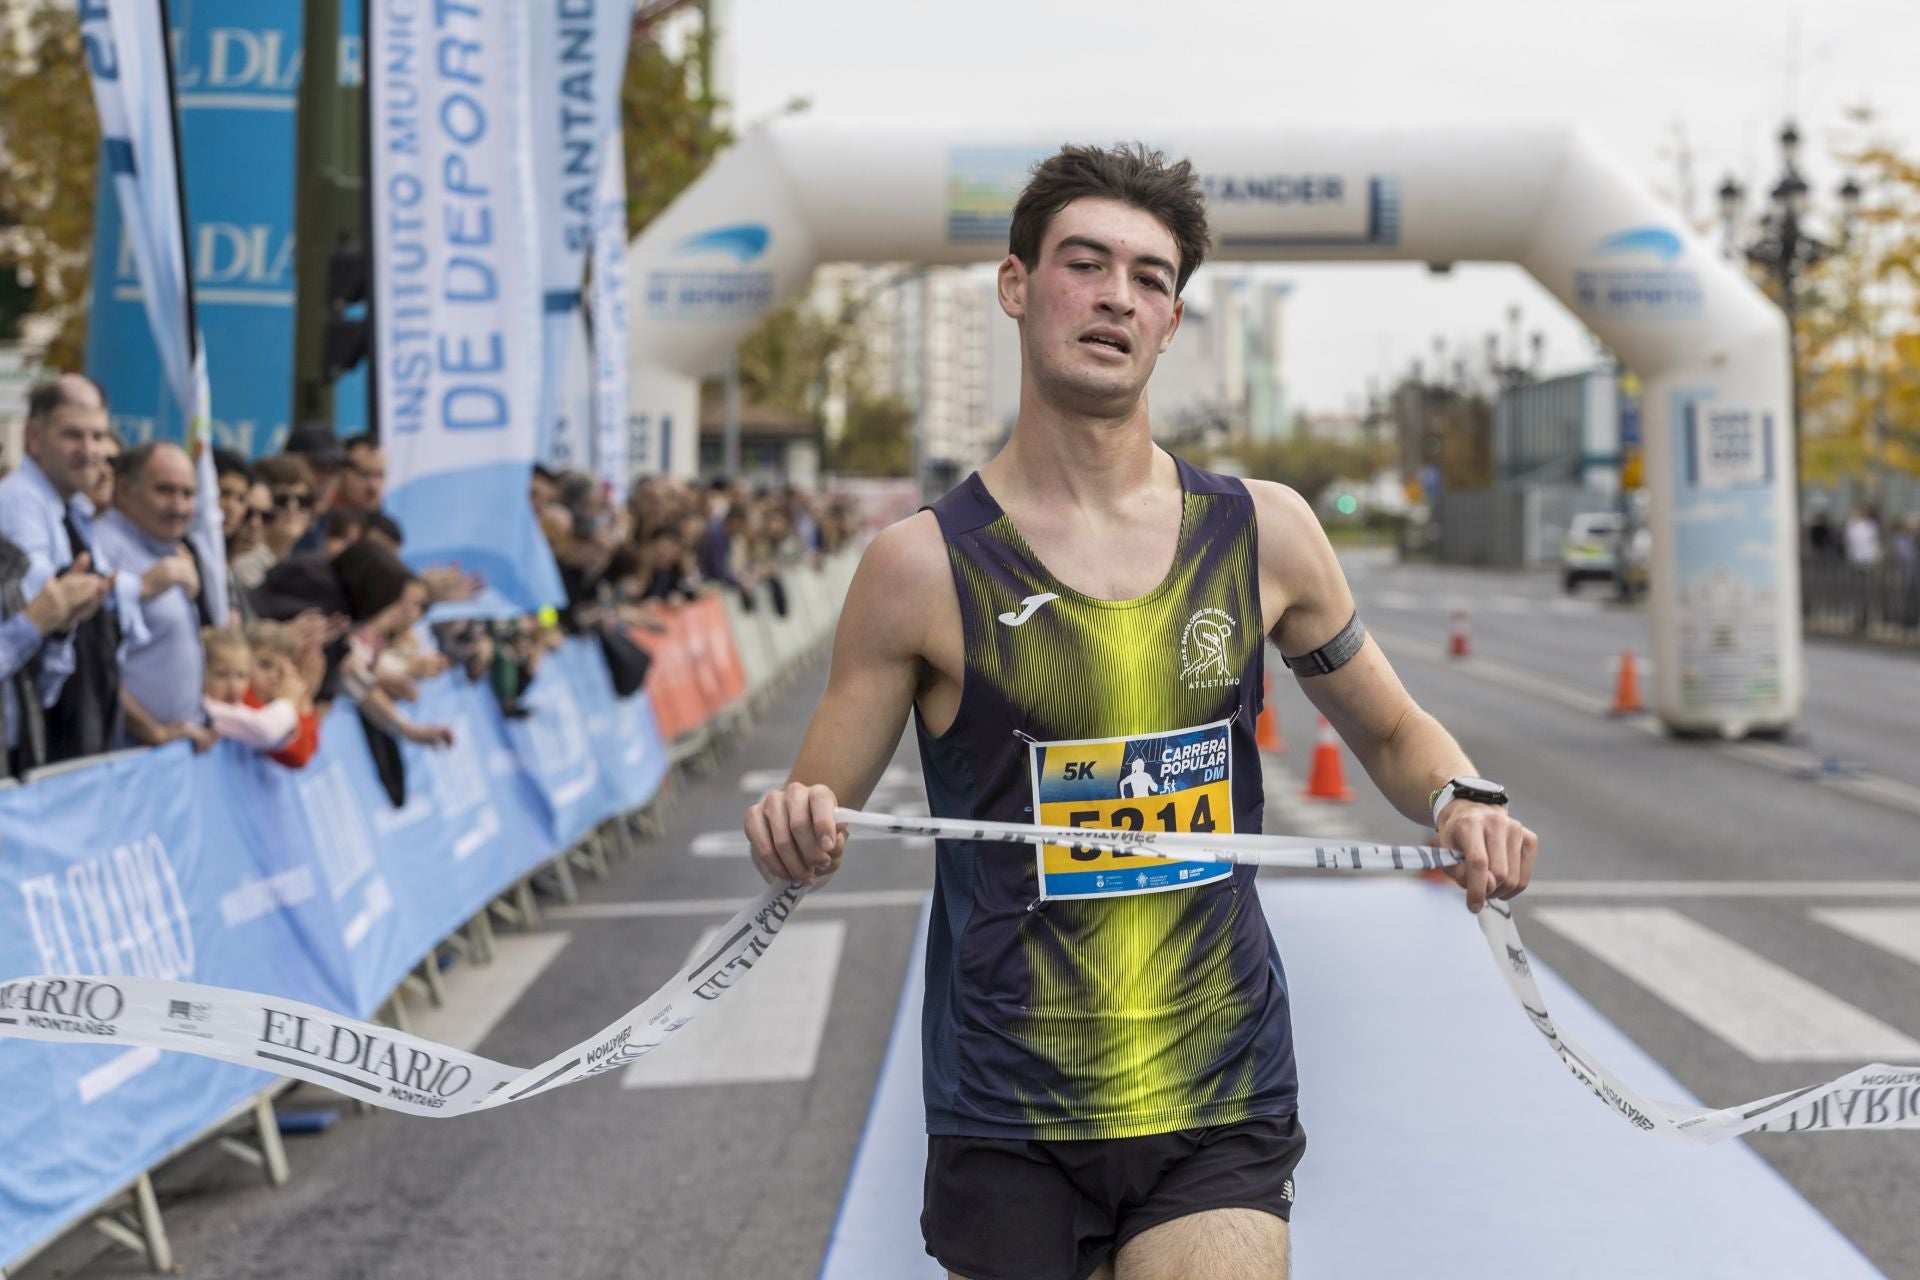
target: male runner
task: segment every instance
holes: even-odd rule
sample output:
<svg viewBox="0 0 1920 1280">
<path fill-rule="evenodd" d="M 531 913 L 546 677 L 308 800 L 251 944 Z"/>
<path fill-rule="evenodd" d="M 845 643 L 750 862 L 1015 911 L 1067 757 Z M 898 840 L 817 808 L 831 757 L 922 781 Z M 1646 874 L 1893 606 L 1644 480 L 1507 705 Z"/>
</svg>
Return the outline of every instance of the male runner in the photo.
<svg viewBox="0 0 1920 1280">
<path fill-rule="evenodd" d="M 1258 832 L 1264 804 L 1254 731 L 1269 636 L 1388 799 L 1466 859 L 1458 874 L 1471 910 L 1527 887 L 1538 845 L 1442 727 L 1416 706 L 1359 624 L 1343 573 L 1310 507 L 1284 485 L 1207 474 L 1154 446 L 1146 383 L 1182 319 L 1181 290 L 1208 246 L 1203 197 L 1190 167 L 1140 149 L 1066 148 L 1039 166 L 1016 207 L 998 297 L 1021 331 L 1021 414 L 1004 450 L 936 505 L 880 533 L 861 560 L 837 632 L 830 677 L 785 788 L 765 795 L 744 818 L 756 865 L 767 878 L 814 883 L 838 867 L 847 835 L 832 813 L 869 797 L 913 711 L 931 812 L 944 816 L 1157 830 Z M 1294 1168 L 1302 1152 L 1285 979 L 1248 869 L 1051 847 L 941 841 L 928 949 L 923 1038 L 929 1152 L 922 1225 L 930 1254 L 963 1280 L 1259 1280 L 1285 1276 Z M 1158 793 L 1119 795 L 1123 767 L 1152 753 Z"/>
</svg>

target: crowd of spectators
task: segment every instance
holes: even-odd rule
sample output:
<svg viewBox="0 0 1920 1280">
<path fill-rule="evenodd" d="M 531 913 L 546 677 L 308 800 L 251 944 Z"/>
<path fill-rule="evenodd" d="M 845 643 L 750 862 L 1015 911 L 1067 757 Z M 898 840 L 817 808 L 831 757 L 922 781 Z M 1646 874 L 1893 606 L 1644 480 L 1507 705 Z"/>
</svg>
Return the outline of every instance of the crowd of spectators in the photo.
<svg viewBox="0 0 1920 1280">
<path fill-rule="evenodd" d="M 1898 569 L 1904 578 L 1920 578 L 1920 512 L 1910 512 L 1889 524 L 1876 504 L 1864 503 L 1854 507 L 1844 522 L 1836 524 L 1823 506 L 1816 509 L 1808 521 L 1805 548 L 1814 560 L 1841 560 L 1854 569 L 1870 569 L 1886 566 Z"/>
<path fill-rule="evenodd" d="M 639 683 L 647 663 L 633 629 L 662 629 L 673 605 L 712 591 L 738 591 L 745 606 L 785 609 L 789 567 L 838 548 L 855 530 L 851 505 L 811 494 L 647 477 L 620 503 L 595 476 L 534 468 L 529 498 L 564 584 L 565 606 L 520 619 L 427 623 L 432 604 L 472 599 L 485 585 L 453 564 L 416 571 L 401 556 L 406 533 L 385 509 L 386 456 L 370 437 L 339 441 L 327 425 L 296 427 L 281 453 L 254 461 L 220 448 L 211 459 L 217 493 L 201 492 L 205 468 L 172 442 L 124 445 L 111 431 L 103 391 L 83 375 L 65 374 L 30 390 L 23 462 L 0 482 L 0 772 L 9 776 L 110 751 L 186 741 L 202 752 L 224 737 L 296 769 L 313 757 L 330 705 L 344 697 L 357 707 L 377 768 L 396 804 L 404 798 L 398 739 L 436 747 L 451 742 L 450 730 L 408 713 L 423 680 L 453 669 L 491 686 L 509 715 L 517 715 L 543 655 L 569 634 L 598 637 L 623 693 Z"/>
</svg>

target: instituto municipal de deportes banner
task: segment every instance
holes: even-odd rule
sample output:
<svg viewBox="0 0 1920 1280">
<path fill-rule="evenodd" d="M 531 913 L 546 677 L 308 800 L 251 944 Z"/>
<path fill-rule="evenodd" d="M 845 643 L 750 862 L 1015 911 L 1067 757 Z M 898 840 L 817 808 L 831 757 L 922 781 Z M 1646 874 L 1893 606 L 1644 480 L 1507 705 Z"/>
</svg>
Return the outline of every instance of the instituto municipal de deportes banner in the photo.
<svg viewBox="0 0 1920 1280">
<path fill-rule="evenodd" d="M 488 589 L 465 611 L 481 615 L 522 614 L 563 599 L 557 569 L 535 522 L 526 492 L 536 451 L 541 361 L 541 265 L 531 184 L 530 21 L 525 5 L 494 0 L 429 8 L 407 0 L 370 0 L 366 33 L 370 85 L 373 287 L 378 428 L 388 456 L 388 505 L 406 531 L 405 555 L 416 567 L 450 562 L 483 576 Z"/>
</svg>

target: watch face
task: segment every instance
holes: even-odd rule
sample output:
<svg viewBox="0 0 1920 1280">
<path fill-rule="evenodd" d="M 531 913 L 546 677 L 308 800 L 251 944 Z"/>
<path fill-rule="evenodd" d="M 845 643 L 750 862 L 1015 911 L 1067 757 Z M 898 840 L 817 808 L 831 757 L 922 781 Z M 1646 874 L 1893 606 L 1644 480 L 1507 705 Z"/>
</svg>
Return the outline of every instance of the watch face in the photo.
<svg viewBox="0 0 1920 1280">
<path fill-rule="evenodd" d="M 1504 795 L 1506 790 L 1501 784 L 1487 779 L 1474 777 L 1461 777 L 1454 780 L 1455 792 L 1474 792 Z"/>
</svg>

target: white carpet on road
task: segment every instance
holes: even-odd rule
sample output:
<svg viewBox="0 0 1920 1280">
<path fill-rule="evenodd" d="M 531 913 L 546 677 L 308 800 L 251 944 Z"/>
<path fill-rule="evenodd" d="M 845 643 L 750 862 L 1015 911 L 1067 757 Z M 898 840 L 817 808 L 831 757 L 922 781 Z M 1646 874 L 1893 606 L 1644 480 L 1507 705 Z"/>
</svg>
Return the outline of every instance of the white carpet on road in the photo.
<svg viewBox="0 0 1920 1280">
<path fill-rule="evenodd" d="M 1299 1173 L 1293 1245 L 1298 1275 L 1493 1280 L 1792 1275 L 1848 1280 L 1880 1274 L 1819 1212 L 1743 1143 L 1697 1148 L 1650 1139 L 1633 1129 L 1574 1082 L 1515 1006 L 1453 889 L 1403 881 L 1263 884 L 1262 895 L 1290 976 L 1308 1151 Z M 859 1280 L 876 1275 L 935 1280 L 943 1274 L 925 1255 L 917 1227 L 924 1155 L 918 1022 L 921 969 L 916 948 L 866 1129 L 821 1274 L 822 1280 Z M 1536 959 L 1533 970 L 1558 1021 L 1596 1055 L 1648 1094 L 1683 1104 L 1694 1100 L 1675 1080 Z"/>
</svg>

